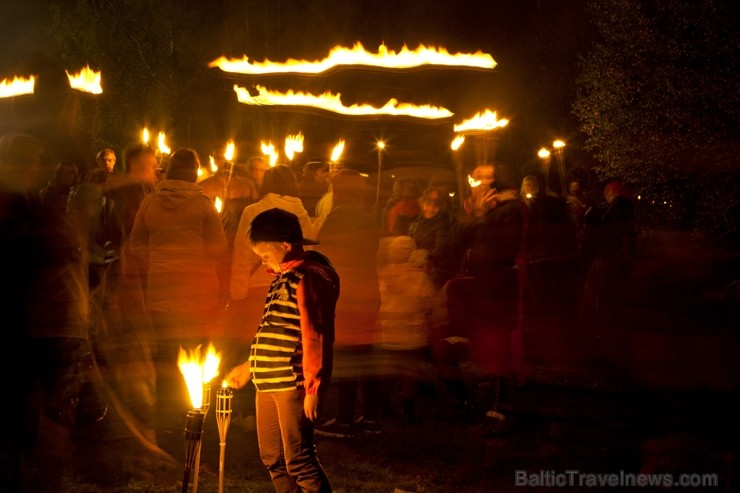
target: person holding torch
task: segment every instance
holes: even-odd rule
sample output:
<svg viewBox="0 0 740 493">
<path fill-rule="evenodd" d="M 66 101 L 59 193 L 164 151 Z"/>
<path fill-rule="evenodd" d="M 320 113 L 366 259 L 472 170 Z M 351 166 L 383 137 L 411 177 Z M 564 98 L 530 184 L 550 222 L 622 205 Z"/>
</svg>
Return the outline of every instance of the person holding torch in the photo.
<svg viewBox="0 0 740 493">
<path fill-rule="evenodd" d="M 277 492 L 332 492 L 331 485 L 318 459 L 313 441 L 314 425 L 318 417 L 319 402 L 326 390 L 332 373 L 335 311 L 340 285 L 339 276 L 327 257 L 316 251 L 305 251 L 303 247 L 318 242 L 304 238 L 297 215 L 274 207 L 261 213 L 252 220 L 248 232 L 251 247 L 274 277 L 269 289 L 262 318 L 252 342 L 247 360 L 230 371 L 226 378 L 228 387 L 241 388 L 251 380 L 256 388 L 256 423 L 260 454 Z"/>
</svg>

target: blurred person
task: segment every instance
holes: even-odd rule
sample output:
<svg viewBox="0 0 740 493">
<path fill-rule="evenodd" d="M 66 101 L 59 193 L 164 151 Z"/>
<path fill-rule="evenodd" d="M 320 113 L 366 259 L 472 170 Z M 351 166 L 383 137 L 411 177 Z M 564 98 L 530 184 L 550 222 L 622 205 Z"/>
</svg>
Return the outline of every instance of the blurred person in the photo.
<svg viewBox="0 0 740 493">
<path fill-rule="evenodd" d="M 158 179 L 157 171 L 159 165 L 155 151 L 146 144 L 136 143 L 127 147 L 124 151 L 124 163 L 126 170 L 126 175 L 112 177 L 107 181 L 105 197 L 106 203 L 105 217 L 103 218 L 106 235 L 110 240 L 114 249 L 123 253 L 127 248 L 128 241 L 140 203 L 148 195 L 153 193 Z"/>
<path fill-rule="evenodd" d="M 379 321 L 385 358 L 385 370 L 398 386 L 404 420 L 408 422 L 416 422 L 419 418 L 416 408 L 416 401 L 426 377 L 421 369 L 421 362 L 427 359 L 426 354 L 429 342 L 429 319 L 437 290 L 425 271 L 429 253 L 425 250 L 418 250 L 415 241 L 409 236 L 397 236 L 384 244 L 388 247 L 387 263 L 379 268 L 379 272 L 381 303 Z"/>
<path fill-rule="evenodd" d="M 65 217 L 67 210 L 67 206 L 71 190 L 77 185 L 79 178 L 79 172 L 76 164 L 70 161 L 62 161 L 56 165 L 53 175 L 46 186 L 40 190 L 40 197 L 45 210 L 52 214 L 56 214 L 60 217 Z"/>
<path fill-rule="evenodd" d="M 116 155 L 113 149 L 107 148 L 103 148 L 96 156 L 96 163 L 99 168 L 106 170 L 109 174 L 113 174 L 115 170 L 116 162 Z"/>
<path fill-rule="evenodd" d="M 264 290 L 271 284 L 272 276 L 261 268 L 261 261 L 251 248 L 247 234 L 252 220 L 260 213 L 273 208 L 277 208 L 293 213 L 298 217 L 303 234 L 307 237 L 315 237 L 315 227 L 299 197 L 299 186 L 294 174 L 287 165 L 278 165 L 269 169 L 265 172 L 260 193 L 260 199 L 243 210 L 235 236 L 229 282 L 229 291 L 230 297 L 226 314 L 225 338 L 234 343 L 225 356 L 226 361 L 243 351 L 245 342 L 242 336 L 244 320 L 254 320 L 259 318 L 264 306 Z M 234 424 L 249 430 L 251 426 L 249 417 L 254 415 L 252 399 L 249 394 L 250 388 L 240 392 L 236 392 L 234 398 Z"/>
<path fill-rule="evenodd" d="M 584 285 L 580 307 L 580 321 L 582 328 L 594 331 L 624 331 L 626 322 L 625 312 L 629 275 L 636 253 L 636 230 L 634 212 L 634 202 L 630 190 L 619 180 L 612 180 L 604 187 L 604 197 L 606 201 L 606 209 L 602 211 L 592 210 L 586 218 L 586 253 L 590 261 Z"/>
<path fill-rule="evenodd" d="M 211 176 L 199 182 L 205 193 L 213 202 L 218 198 L 222 201 L 221 218 L 229 243 L 229 251 L 231 251 L 241 215 L 245 207 L 259 199 L 259 189 L 254 180 L 250 179 L 245 163 L 235 163 L 227 162 L 224 156 L 225 146 L 215 146 L 211 154 L 217 167 L 217 171 Z"/>
<path fill-rule="evenodd" d="M 247 163 L 247 169 L 248 179 L 251 180 L 254 188 L 259 193 L 261 189 L 265 174 L 270 168 L 269 163 L 265 156 L 258 155 L 250 157 Z"/>
<path fill-rule="evenodd" d="M 389 236 L 407 235 L 409 226 L 412 221 L 421 211 L 421 207 L 419 203 L 419 199 L 421 195 L 418 184 L 413 179 L 401 177 L 394 180 L 392 193 L 385 205 L 382 217 L 382 231 L 384 235 Z"/>
<path fill-rule="evenodd" d="M 268 471 L 277 492 L 307 491 L 316 492 L 332 492 L 331 485 L 318 459 L 313 440 L 314 424 L 319 416 L 319 409 L 332 375 L 335 310 L 340 291 L 340 278 L 327 257 L 315 251 L 305 251 L 303 246 L 317 243 L 305 238 L 297 216 L 285 210 L 273 208 L 258 214 L 250 224 L 248 235 L 252 249 L 273 277 L 267 293 L 263 314 L 255 332 L 254 328 L 244 328 L 243 336 L 254 334 L 248 359 L 229 372 L 226 378 L 228 385 L 238 389 L 252 381 L 256 389 L 257 435 L 261 458 Z"/>
<path fill-rule="evenodd" d="M 70 218 L 86 247 L 89 268 L 95 348 L 102 355 L 100 369 L 107 388 L 111 411 L 101 427 L 90 431 L 88 441 L 97 440 L 104 448 L 120 450 L 114 461 L 107 454 L 93 453 L 79 459 L 91 465 L 93 473 L 89 480 L 106 484 L 121 475 L 154 483 L 167 483 L 167 475 L 174 465 L 174 459 L 157 445 L 157 377 L 154 360 L 157 349 L 152 323 L 145 305 L 145 277 L 130 249 L 130 237 L 140 205 L 145 198 L 155 191 L 158 164 L 154 150 L 144 144 L 134 143 L 123 151 L 126 175 L 109 175 L 105 169 L 90 169 L 86 178 L 77 188 L 70 202 Z"/>
<path fill-rule="evenodd" d="M 227 241 L 219 215 L 213 203 L 196 183 L 200 159 L 193 149 L 182 148 L 172 154 L 166 178 L 157 185 L 155 192 L 142 200 L 131 234 L 130 248 L 141 272 L 146 274 L 146 307 L 153 324 L 157 345 L 157 382 L 160 418 L 175 417 L 171 410 L 187 408 L 187 392 L 177 366 L 179 347 L 193 349 L 199 345 L 205 345 L 220 335 L 217 331 L 219 309 L 222 305 L 222 293 L 226 292 L 224 267 L 227 257 Z"/>
<path fill-rule="evenodd" d="M 376 264 L 380 237 L 380 229 L 373 214 L 365 207 L 364 200 L 366 189 L 365 179 L 356 170 L 344 169 L 337 172 L 332 179 L 334 207 L 319 230 L 318 237 L 321 243 L 321 251 L 330 258 L 342 281 L 342 292 L 336 307 L 333 380 L 338 388 L 338 413 L 317 426 L 316 433 L 326 436 L 339 437 L 350 437 L 358 429 L 373 433 L 381 431 L 378 421 L 380 383 L 382 362 L 378 349 L 380 338 L 377 318 L 380 307 L 380 295 Z M 362 394 L 362 416 L 355 416 L 358 392 Z"/>
<path fill-rule="evenodd" d="M 444 193 L 444 189 L 437 187 L 428 187 L 422 194 L 420 200 L 421 212 L 412 222 L 409 227 L 408 235 L 414 239 L 418 248 L 429 252 L 428 264 L 431 271 L 429 275 L 438 289 L 452 276 L 451 247 L 450 233 L 452 225 L 449 214 L 449 196 Z"/>
<path fill-rule="evenodd" d="M 312 217 L 316 217 L 316 210 L 319 200 L 328 192 L 329 186 L 329 165 L 319 161 L 310 161 L 304 166 L 300 183 L 300 197 L 304 207 Z"/>
<path fill-rule="evenodd" d="M 0 300 L 8 344 L 16 357 L 3 359 L 3 373 L 10 376 L 7 391 L 12 398 L 12 405 L 3 406 L 2 417 L 7 429 L 2 438 L 3 458 L 0 488 L 4 491 L 65 492 L 65 477 L 74 452 L 71 430 L 78 424 L 77 405 L 90 356 L 88 337 L 89 313 L 85 270 L 79 246 L 58 214 L 48 214 L 41 205 L 38 193 L 38 182 L 44 146 L 37 138 L 24 134 L 7 134 L 0 137 L 0 256 L 2 260 L 2 296 Z"/>
<path fill-rule="evenodd" d="M 448 298 L 450 317 L 454 332 L 465 331 L 471 340 L 472 358 L 475 363 L 479 364 L 488 377 L 494 379 L 497 389 L 501 383 L 509 384 L 513 375 L 512 332 L 518 326 L 518 286 L 517 259 L 522 248 L 523 226 L 522 205 L 509 168 L 504 165 L 497 165 L 493 179 L 485 191 L 479 193 L 470 214 L 459 216 L 456 222 L 457 247 L 463 252 L 463 277 L 456 279 L 448 288 Z M 500 400 L 496 397 L 489 412 L 492 417 L 500 416 L 497 409 Z"/>
<path fill-rule="evenodd" d="M 465 198 L 463 206 L 463 213 L 470 215 L 474 214 L 481 208 L 483 197 L 493 186 L 495 179 L 495 166 L 491 163 L 480 163 L 471 171 L 470 176 L 478 185 L 474 186 L 470 185 L 469 195 Z"/>
</svg>

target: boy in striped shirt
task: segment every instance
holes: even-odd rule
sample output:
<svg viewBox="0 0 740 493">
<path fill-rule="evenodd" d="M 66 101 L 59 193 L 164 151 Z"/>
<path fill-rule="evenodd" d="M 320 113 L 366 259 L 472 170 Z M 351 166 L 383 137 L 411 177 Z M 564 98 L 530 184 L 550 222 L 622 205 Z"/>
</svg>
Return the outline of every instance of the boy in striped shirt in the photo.
<svg viewBox="0 0 740 493">
<path fill-rule="evenodd" d="M 261 322 L 253 339 L 248 360 L 232 370 L 227 377 L 228 386 L 241 389 L 250 379 L 256 387 L 256 420 L 260 454 L 278 493 L 301 492 L 331 492 L 331 486 L 317 457 L 313 441 L 314 423 L 317 419 L 320 399 L 328 386 L 332 370 L 335 308 L 339 293 L 339 278 L 329 259 L 317 251 L 305 251 L 303 245 L 316 245 L 315 241 L 303 238 L 298 218 L 290 212 L 275 208 L 258 214 L 252 222 L 248 234 L 254 251 L 275 278 L 270 285 Z"/>
</svg>

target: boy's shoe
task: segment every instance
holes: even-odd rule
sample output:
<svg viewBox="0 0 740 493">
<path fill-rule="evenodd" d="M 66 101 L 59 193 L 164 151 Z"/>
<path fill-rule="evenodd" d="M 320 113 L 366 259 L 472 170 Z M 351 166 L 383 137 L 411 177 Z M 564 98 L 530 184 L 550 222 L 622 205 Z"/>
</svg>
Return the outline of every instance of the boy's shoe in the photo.
<svg viewBox="0 0 740 493">
<path fill-rule="evenodd" d="M 314 428 L 315 433 L 321 436 L 337 438 L 349 438 L 354 436 L 355 432 L 353 426 L 350 424 L 341 424 L 334 418 L 332 418 L 319 425 Z"/>
</svg>

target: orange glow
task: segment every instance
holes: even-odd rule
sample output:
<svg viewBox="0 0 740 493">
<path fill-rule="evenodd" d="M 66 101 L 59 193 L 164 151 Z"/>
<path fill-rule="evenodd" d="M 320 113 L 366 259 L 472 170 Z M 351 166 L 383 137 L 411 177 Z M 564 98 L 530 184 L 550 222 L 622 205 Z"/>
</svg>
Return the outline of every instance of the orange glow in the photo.
<svg viewBox="0 0 740 493">
<path fill-rule="evenodd" d="M 480 112 L 473 117 L 462 122 L 462 123 L 454 125 L 454 132 L 479 131 L 489 131 L 504 127 L 509 123 L 509 119 L 503 119 L 499 120 L 496 113 L 487 109 L 483 112 Z"/>
<path fill-rule="evenodd" d="M 27 94 L 33 94 L 35 85 L 35 77 L 31 75 L 28 79 L 16 76 L 12 80 L 6 79 L 0 81 L 0 98 L 10 97 Z"/>
<path fill-rule="evenodd" d="M 199 165 L 197 172 L 197 176 L 199 180 L 203 178 L 204 172 L 203 168 L 200 166 Z"/>
<path fill-rule="evenodd" d="M 219 197 L 215 197 L 214 202 L 215 207 L 218 212 L 221 213 L 223 208 L 223 203 L 221 198 Z"/>
<path fill-rule="evenodd" d="M 215 158 L 211 155 L 209 155 L 209 164 L 211 172 L 211 173 L 215 173 L 218 171 L 218 167 L 215 161 Z"/>
<path fill-rule="evenodd" d="M 73 74 L 66 72 L 72 89 L 73 89 L 92 94 L 102 94 L 101 77 L 101 71 L 95 72 L 88 66 L 86 66 L 77 73 Z"/>
<path fill-rule="evenodd" d="M 200 409 L 204 406 L 203 399 L 203 385 L 209 382 L 219 374 L 218 369 L 221 359 L 221 354 L 217 352 L 212 344 L 209 344 L 206 354 L 202 354 L 201 346 L 197 346 L 194 350 L 187 352 L 181 347 L 179 352 L 178 361 L 178 366 L 187 386 L 191 402 L 193 409 Z"/>
<path fill-rule="evenodd" d="M 268 143 L 261 142 L 261 148 L 262 154 L 269 157 L 269 166 L 272 167 L 276 166 L 278 157 L 275 147 L 272 143 L 268 142 Z"/>
<path fill-rule="evenodd" d="M 538 157 L 541 157 L 539 158 L 544 159 L 549 158 L 551 153 L 547 149 L 543 147 L 538 152 Z"/>
<path fill-rule="evenodd" d="M 474 179 L 472 176 L 468 175 L 468 182 L 471 188 L 475 188 L 481 185 L 483 181 Z"/>
<path fill-rule="evenodd" d="M 565 142 L 561 140 L 555 140 L 553 143 L 553 148 L 557 150 L 562 148 L 566 146 Z"/>
<path fill-rule="evenodd" d="M 229 59 L 223 56 L 209 63 L 209 68 L 217 67 L 226 72 L 253 75 L 285 73 L 319 74 L 340 66 L 348 66 L 352 65 L 399 69 L 418 67 L 426 65 L 458 66 L 488 69 L 495 69 L 496 63 L 491 55 L 478 51 L 474 53 L 449 53 L 446 48 L 421 45 L 413 51 L 404 45 L 400 51 L 389 50 L 384 44 L 380 44 L 377 53 L 367 52 L 361 43 L 357 41 L 352 48 L 335 46 L 323 60 L 313 61 L 290 59 L 284 62 L 274 62 L 267 60 L 260 62 L 251 62 L 246 55 L 241 59 Z"/>
<path fill-rule="evenodd" d="M 461 147 L 465 140 L 465 137 L 462 135 L 460 135 L 455 137 L 451 143 L 451 150 L 456 151 Z"/>
<path fill-rule="evenodd" d="M 144 128 L 142 131 L 142 143 L 147 144 L 149 143 L 150 138 L 150 134 L 148 128 Z"/>
<path fill-rule="evenodd" d="M 227 162 L 231 162 L 234 158 L 235 150 L 235 143 L 231 140 L 227 142 L 226 148 L 224 153 L 224 157 Z"/>
<path fill-rule="evenodd" d="M 345 139 L 340 139 L 338 143 L 334 147 L 332 151 L 330 160 L 335 163 L 338 162 L 342 155 L 345 147 Z"/>
<path fill-rule="evenodd" d="M 379 152 L 381 152 L 385 149 L 386 145 L 384 141 L 378 141 L 377 144 L 377 148 Z"/>
<path fill-rule="evenodd" d="M 284 150 L 285 154 L 289 161 L 293 160 L 295 154 L 303 152 L 303 148 L 304 136 L 300 131 L 297 135 L 288 135 L 285 139 L 285 145 Z"/>
<path fill-rule="evenodd" d="M 239 102 L 250 105 L 280 105 L 313 107 L 340 114 L 357 116 L 374 115 L 408 116 L 417 118 L 434 119 L 447 118 L 453 116 L 452 112 L 446 108 L 427 105 L 416 105 L 408 103 L 402 103 L 392 98 L 383 106 L 378 108 L 368 104 L 354 104 L 346 107 L 341 100 L 341 94 L 327 91 L 318 96 L 313 94 L 289 90 L 285 93 L 270 90 L 263 86 L 257 85 L 258 96 L 251 96 L 247 89 L 235 85 L 234 89 L 237 94 Z"/>
<path fill-rule="evenodd" d="M 164 132 L 160 131 L 158 135 L 158 148 L 161 154 L 170 154 L 171 152 L 171 148 L 166 144 L 165 139 L 166 137 Z"/>
</svg>

